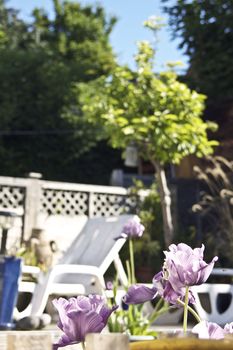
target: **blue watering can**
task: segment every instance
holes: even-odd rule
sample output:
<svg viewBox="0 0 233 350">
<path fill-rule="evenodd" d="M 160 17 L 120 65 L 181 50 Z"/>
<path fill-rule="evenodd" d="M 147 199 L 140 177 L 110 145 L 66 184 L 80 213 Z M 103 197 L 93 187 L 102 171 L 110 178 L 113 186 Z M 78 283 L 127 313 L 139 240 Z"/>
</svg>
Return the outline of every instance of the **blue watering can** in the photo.
<svg viewBox="0 0 233 350">
<path fill-rule="evenodd" d="M 18 295 L 18 281 L 21 274 L 22 259 L 9 256 L 0 256 L 0 330 L 13 329 L 15 326 L 13 322 L 13 314 L 14 308 L 16 304 Z"/>
</svg>

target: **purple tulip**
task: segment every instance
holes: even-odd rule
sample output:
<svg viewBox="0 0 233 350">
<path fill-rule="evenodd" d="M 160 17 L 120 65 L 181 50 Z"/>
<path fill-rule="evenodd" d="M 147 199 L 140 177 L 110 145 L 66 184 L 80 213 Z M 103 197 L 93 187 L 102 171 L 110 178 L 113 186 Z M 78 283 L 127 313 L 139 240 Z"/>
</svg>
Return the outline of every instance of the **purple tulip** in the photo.
<svg viewBox="0 0 233 350">
<path fill-rule="evenodd" d="M 171 284 L 164 276 L 163 272 L 161 271 L 153 277 L 153 284 L 154 286 L 157 290 L 159 295 L 166 301 L 171 304 L 176 304 L 174 305 L 180 306 L 177 301 L 179 299 L 184 302 L 185 292 L 185 287 L 175 290 L 173 288 Z M 194 304 L 195 300 L 192 294 L 191 289 L 189 292 L 189 302 Z"/>
<path fill-rule="evenodd" d="M 57 343 L 53 344 L 53 349 L 55 350 L 59 347 L 61 347 L 72 344 L 83 342 L 87 333 L 96 333 L 101 332 L 106 325 L 109 317 L 114 310 L 116 310 L 117 306 L 112 307 L 111 310 L 105 303 L 105 298 L 99 295 L 90 295 L 89 297 L 85 296 L 79 296 L 76 298 L 71 298 L 67 300 L 63 298 L 53 300 L 53 305 L 57 308 L 59 315 L 59 319 L 58 326 L 64 333 L 58 341 Z"/>
<path fill-rule="evenodd" d="M 122 298 L 123 302 L 127 304 L 139 304 L 144 303 L 144 302 L 153 300 L 156 297 L 157 293 L 157 289 L 154 287 L 150 288 L 144 285 L 141 285 L 137 284 L 135 285 L 131 285 L 128 290 L 126 295 Z"/>
<path fill-rule="evenodd" d="M 122 233 L 120 237 L 127 238 L 139 238 L 142 236 L 145 229 L 145 227 L 140 223 L 140 219 L 138 216 L 134 216 L 132 219 L 128 220 L 128 222 L 123 226 Z"/>
<path fill-rule="evenodd" d="M 192 332 L 198 334 L 198 337 L 201 339 L 223 339 L 224 337 L 224 329 L 221 327 L 216 323 L 209 322 L 205 321 L 202 321 L 193 327 Z"/>
<path fill-rule="evenodd" d="M 169 246 L 169 251 L 164 251 L 165 255 L 164 272 L 173 289 L 178 293 L 183 287 L 197 285 L 201 284 L 205 282 L 209 276 L 214 266 L 214 263 L 219 259 L 215 256 L 208 265 L 203 259 L 204 245 L 200 248 L 193 249 L 184 243 L 181 243 L 177 245 L 173 244 Z"/>
<path fill-rule="evenodd" d="M 106 284 L 106 289 L 109 290 L 113 290 L 114 289 L 114 285 L 112 281 L 107 281 Z"/>
<path fill-rule="evenodd" d="M 233 334 L 233 322 L 229 323 L 227 323 L 224 327 L 224 332 L 227 334 Z"/>
</svg>

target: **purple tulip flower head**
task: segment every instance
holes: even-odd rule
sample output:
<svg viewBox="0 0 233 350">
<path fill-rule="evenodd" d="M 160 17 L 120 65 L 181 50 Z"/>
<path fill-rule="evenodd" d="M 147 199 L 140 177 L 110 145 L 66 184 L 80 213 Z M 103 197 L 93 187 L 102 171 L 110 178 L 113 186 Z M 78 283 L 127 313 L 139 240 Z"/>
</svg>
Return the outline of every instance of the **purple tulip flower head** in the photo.
<svg viewBox="0 0 233 350">
<path fill-rule="evenodd" d="M 205 282 L 209 276 L 214 266 L 214 263 L 219 259 L 215 256 L 208 265 L 203 259 L 204 245 L 200 248 L 193 249 L 184 243 L 181 243 L 177 245 L 173 244 L 169 246 L 169 251 L 165 251 L 164 273 L 175 291 L 178 292 L 184 287 L 188 286 L 199 285 Z"/>
<path fill-rule="evenodd" d="M 177 306 L 181 306 L 178 303 L 178 299 L 179 299 L 184 302 L 185 292 L 185 287 L 180 288 L 180 290 L 174 290 L 170 282 L 164 276 L 164 275 L 163 271 L 158 272 L 153 278 L 153 282 L 154 288 L 156 288 L 158 292 L 159 295 L 166 301 L 171 304 L 173 304 Z M 192 294 L 191 290 L 189 290 L 189 300 L 190 304 L 195 302 L 194 296 Z"/>
<path fill-rule="evenodd" d="M 147 301 L 151 301 L 152 300 L 156 297 L 157 293 L 157 289 L 154 287 L 151 288 L 144 285 L 141 285 L 137 284 L 135 285 L 131 285 L 128 290 L 126 295 L 122 298 L 123 302 L 127 304 L 141 304 Z"/>
<path fill-rule="evenodd" d="M 106 325 L 109 317 L 114 310 L 116 310 L 117 306 L 110 308 L 106 305 L 104 297 L 97 295 L 91 295 L 89 296 L 79 296 L 76 298 L 71 298 L 67 300 L 63 298 L 55 299 L 53 301 L 54 306 L 57 308 L 59 315 L 59 319 L 58 326 L 64 333 L 58 341 L 57 343 L 53 344 L 53 349 L 55 350 L 60 347 L 81 342 L 83 342 L 87 333 L 97 333 L 101 332 Z"/>
<path fill-rule="evenodd" d="M 198 334 L 198 338 L 203 339 L 223 339 L 224 337 L 225 330 L 221 327 L 216 323 L 209 322 L 205 321 L 202 321 L 193 327 L 192 332 Z"/>
<path fill-rule="evenodd" d="M 140 219 L 138 216 L 134 216 L 132 219 L 128 220 L 128 221 L 123 227 L 121 237 L 126 238 L 139 238 L 142 236 L 145 229 L 145 227 L 141 224 Z"/>
</svg>

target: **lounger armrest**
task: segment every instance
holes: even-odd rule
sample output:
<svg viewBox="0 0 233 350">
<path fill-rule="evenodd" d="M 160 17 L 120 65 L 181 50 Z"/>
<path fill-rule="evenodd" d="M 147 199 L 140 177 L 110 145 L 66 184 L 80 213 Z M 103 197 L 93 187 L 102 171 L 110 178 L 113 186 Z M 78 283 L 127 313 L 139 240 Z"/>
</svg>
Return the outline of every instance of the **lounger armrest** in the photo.
<svg viewBox="0 0 233 350">
<path fill-rule="evenodd" d="M 88 265 L 68 264 L 58 264 L 53 267 L 49 272 L 51 280 L 53 280 L 58 276 L 64 274 L 75 274 L 92 275 L 98 279 L 101 284 L 102 287 L 105 288 L 105 283 L 103 275 L 98 267 Z"/>
<path fill-rule="evenodd" d="M 22 273 L 25 274 L 23 273 L 27 274 L 40 275 L 38 274 L 42 271 L 41 270 L 38 266 L 24 265 L 22 267 Z"/>
<path fill-rule="evenodd" d="M 63 285 L 67 289 L 70 284 L 70 290 L 70 292 L 72 288 L 71 284 L 62 283 L 56 282 L 56 278 L 64 274 L 91 275 L 95 277 L 101 285 L 102 288 L 105 289 L 105 284 L 103 276 L 98 267 L 86 265 L 66 264 L 58 264 L 52 268 L 44 275 L 40 273 L 40 278 L 38 283 L 33 294 L 32 301 L 31 315 L 38 315 L 42 314 L 47 302 L 48 298 L 50 294 L 55 292 L 54 288 L 55 286 L 60 293 Z M 59 290 L 59 284 L 62 287 Z M 75 286 L 75 284 L 72 285 Z"/>
</svg>

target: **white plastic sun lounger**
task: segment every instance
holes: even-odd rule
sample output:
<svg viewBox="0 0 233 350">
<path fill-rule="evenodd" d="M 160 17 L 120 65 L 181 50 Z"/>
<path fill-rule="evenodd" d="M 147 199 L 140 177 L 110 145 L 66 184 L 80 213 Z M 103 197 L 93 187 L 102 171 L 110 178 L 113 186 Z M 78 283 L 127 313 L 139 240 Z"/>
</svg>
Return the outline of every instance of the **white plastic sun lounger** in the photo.
<svg viewBox="0 0 233 350">
<path fill-rule="evenodd" d="M 194 306 L 201 319 L 211 322 L 215 322 L 221 325 L 224 325 L 229 322 L 233 322 L 233 284 L 229 283 L 204 283 L 203 285 L 197 286 L 192 287 L 193 292 L 196 302 Z M 233 278 L 233 269 L 228 269 L 216 268 L 212 270 L 211 276 L 229 276 Z"/>
<path fill-rule="evenodd" d="M 39 316 L 43 313 L 50 295 L 70 296 L 85 295 L 92 293 L 104 294 L 106 290 L 104 275 L 111 264 L 114 263 L 121 285 L 127 286 L 127 277 L 119 256 L 119 252 L 125 243 L 125 239 L 121 238 L 116 240 L 115 238 L 120 236 L 124 225 L 134 215 L 121 215 L 117 217 L 104 218 L 104 217 L 88 219 L 80 234 L 77 237 L 58 263 L 45 274 L 40 271 L 38 283 L 29 285 L 31 282 L 22 282 L 19 286 L 19 291 L 33 291 L 32 300 L 26 309 L 20 312 L 16 313 L 16 318 L 20 319 L 26 316 Z"/>
</svg>

